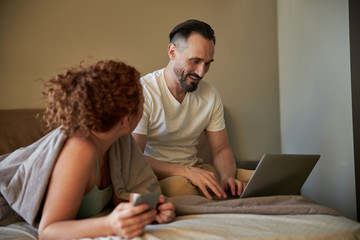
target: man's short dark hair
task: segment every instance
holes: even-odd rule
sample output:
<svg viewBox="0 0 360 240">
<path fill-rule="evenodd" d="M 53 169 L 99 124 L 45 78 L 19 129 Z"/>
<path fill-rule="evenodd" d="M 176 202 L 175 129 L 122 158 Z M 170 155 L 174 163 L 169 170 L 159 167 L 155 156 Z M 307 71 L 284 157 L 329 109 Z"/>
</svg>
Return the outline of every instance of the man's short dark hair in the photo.
<svg viewBox="0 0 360 240">
<path fill-rule="evenodd" d="M 175 43 L 176 40 L 180 38 L 187 40 L 189 36 L 193 33 L 197 33 L 209 40 L 213 41 L 214 45 L 216 41 L 215 38 L 214 31 L 209 24 L 206 23 L 198 20 L 194 20 L 192 19 L 186 21 L 179 24 L 171 31 L 169 35 L 170 41 L 171 43 Z"/>
</svg>

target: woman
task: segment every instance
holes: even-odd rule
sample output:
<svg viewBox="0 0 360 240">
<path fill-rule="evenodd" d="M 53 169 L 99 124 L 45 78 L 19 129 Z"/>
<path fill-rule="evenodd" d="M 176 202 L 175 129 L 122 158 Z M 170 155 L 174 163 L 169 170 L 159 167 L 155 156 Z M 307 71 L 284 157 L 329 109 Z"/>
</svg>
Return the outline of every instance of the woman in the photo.
<svg viewBox="0 0 360 240">
<path fill-rule="evenodd" d="M 140 74 L 133 68 L 121 62 L 109 61 L 101 61 L 87 68 L 73 69 L 50 80 L 47 84 L 49 102 L 44 115 L 48 127 L 60 126 L 60 132 L 65 136 L 53 167 L 44 200 L 38 231 L 40 239 L 57 239 L 92 238 L 101 236 L 114 235 L 130 238 L 136 237 L 142 233 L 146 225 L 153 222 L 164 223 L 172 221 L 175 216 L 173 203 L 165 201 L 165 197 L 161 194 L 157 210 L 147 210 L 147 204 L 132 207 L 132 203 L 123 202 L 122 196 L 127 196 L 122 189 L 138 189 L 129 184 L 139 185 L 147 183 L 130 183 L 123 176 L 125 188 L 119 187 L 116 175 L 129 174 L 128 171 L 136 171 L 140 164 L 132 165 L 130 158 L 128 163 L 119 162 L 122 169 L 116 169 L 114 164 L 118 161 L 110 157 L 109 150 L 114 143 L 119 144 L 118 139 L 128 139 L 130 134 L 136 126 L 142 114 L 143 99 L 141 86 L 139 82 Z M 108 215 L 99 217 L 92 217 L 101 212 L 112 199 L 115 206 L 114 210 Z M 140 151 L 137 147 L 122 149 L 124 155 L 131 151 Z M 145 160 L 141 159 L 141 164 L 147 170 Z"/>
</svg>

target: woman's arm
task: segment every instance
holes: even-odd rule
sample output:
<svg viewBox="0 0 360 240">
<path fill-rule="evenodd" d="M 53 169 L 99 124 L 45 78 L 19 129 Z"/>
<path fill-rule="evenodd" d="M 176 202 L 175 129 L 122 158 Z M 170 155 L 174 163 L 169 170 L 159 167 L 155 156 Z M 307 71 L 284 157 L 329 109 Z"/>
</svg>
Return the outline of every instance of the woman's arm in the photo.
<svg viewBox="0 0 360 240">
<path fill-rule="evenodd" d="M 127 238 L 132 238 L 141 234 L 144 230 L 147 224 L 150 224 L 154 219 L 156 214 L 155 210 L 144 212 L 149 207 L 145 204 L 134 207 L 129 203 L 121 203 L 107 216 L 95 218 L 91 218 L 80 220 L 65 220 L 54 222 L 43 229 L 41 233 L 39 228 L 39 239 L 63 239 L 92 238 L 111 235 L 115 235 Z"/>
<path fill-rule="evenodd" d="M 83 195 L 91 188 L 90 183 L 95 184 L 96 172 L 96 151 L 93 144 L 84 138 L 73 137 L 67 140 L 58 158 L 53 170 L 45 200 L 44 208 L 42 214 L 39 227 L 39 237 L 44 238 L 61 236 L 57 234 L 67 234 L 72 232 L 73 224 L 70 225 L 68 230 L 62 232 L 64 225 L 63 221 L 69 221 L 75 219 L 76 215 L 81 203 Z M 81 231 L 81 226 L 75 227 Z"/>
<path fill-rule="evenodd" d="M 134 207 L 124 203 L 119 205 L 112 213 L 107 216 L 98 218 L 92 218 L 81 220 L 75 220 L 75 218 L 81 203 L 84 194 L 90 191 L 95 184 L 96 174 L 96 151 L 94 146 L 91 142 L 84 138 L 70 138 L 65 144 L 54 167 L 50 181 L 40 222 L 39 231 L 39 239 L 69 239 L 85 237 L 95 237 L 111 235 L 118 235 L 126 237 L 132 237 L 141 233 L 146 225 L 154 220 L 156 212 L 153 211 L 138 215 L 146 209 L 147 205 L 142 205 Z"/>
</svg>

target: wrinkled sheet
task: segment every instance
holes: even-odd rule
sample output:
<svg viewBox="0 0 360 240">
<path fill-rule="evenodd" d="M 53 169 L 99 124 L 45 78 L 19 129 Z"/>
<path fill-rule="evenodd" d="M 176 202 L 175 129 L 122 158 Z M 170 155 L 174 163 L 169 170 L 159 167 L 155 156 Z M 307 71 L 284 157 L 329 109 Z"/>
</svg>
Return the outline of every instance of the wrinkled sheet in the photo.
<svg viewBox="0 0 360 240">
<path fill-rule="evenodd" d="M 28 223 L 24 222 L 18 222 L 20 223 L 15 223 L 7 226 L 5 227 L 0 227 L 0 239 L 3 240 L 37 240 L 38 236 L 37 229 L 29 225 Z"/>
<path fill-rule="evenodd" d="M 263 214 L 280 215 L 309 214 L 324 214 L 328 215 L 341 216 L 341 213 L 331 208 L 317 204 L 316 202 L 306 197 L 298 195 L 285 195 L 277 196 L 259 197 L 238 199 L 222 200 L 210 200 L 202 196 L 187 195 L 183 196 L 179 196 L 171 197 L 169 200 L 175 204 L 177 216 L 193 214 L 216 213 L 240 213 Z"/>
<path fill-rule="evenodd" d="M 67 138 L 58 128 L 54 130 L 36 142 L 26 147 L 18 149 L 10 154 L 0 156 L 0 226 L 4 226 L 24 220 L 31 225 L 37 227 L 39 220 L 39 212 L 43 203 L 44 197 L 53 168 L 59 154 L 60 153 Z M 112 182 L 115 194 L 122 199 L 128 200 L 132 192 L 144 193 L 155 192 L 160 192 L 160 188 L 157 179 L 150 166 L 144 158 L 142 153 L 136 142 L 130 134 L 119 139 L 109 149 L 108 154 L 110 165 Z"/>
</svg>

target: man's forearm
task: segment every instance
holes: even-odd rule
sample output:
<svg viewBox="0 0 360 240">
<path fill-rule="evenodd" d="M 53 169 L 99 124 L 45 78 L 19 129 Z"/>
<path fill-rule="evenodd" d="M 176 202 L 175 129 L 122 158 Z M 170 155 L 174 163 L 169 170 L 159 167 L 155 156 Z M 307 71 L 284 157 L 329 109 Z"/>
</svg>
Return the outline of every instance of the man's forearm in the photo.
<svg viewBox="0 0 360 240">
<path fill-rule="evenodd" d="M 146 160 L 148 161 L 157 177 L 159 180 L 167 177 L 174 176 L 182 176 L 186 177 L 188 171 L 188 167 L 179 164 L 175 164 L 163 162 L 152 158 L 147 156 L 145 156 Z"/>
<path fill-rule="evenodd" d="M 152 168 L 158 179 L 162 179 L 171 176 L 183 176 L 188 178 L 190 170 L 189 167 L 177 164 L 168 163 L 157 160 L 148 156 L 144 155 L 147 161 L 148 161 Z M 138 134 L 132 133 L 133 136 L 137 142 L 143 153 L 144 151 L 147 140 L 147 136 L 145 135 Z"/>
<path fill-rule="evenodd" d="M 214 165 L 217 170 L 219 174 L 221 179 L 229 177 L 234 178 L 235 178 L 236 170 L 236 165 L 234 157 L 231 148 L 224 148 L 214 156 Z"/>
</svg>

